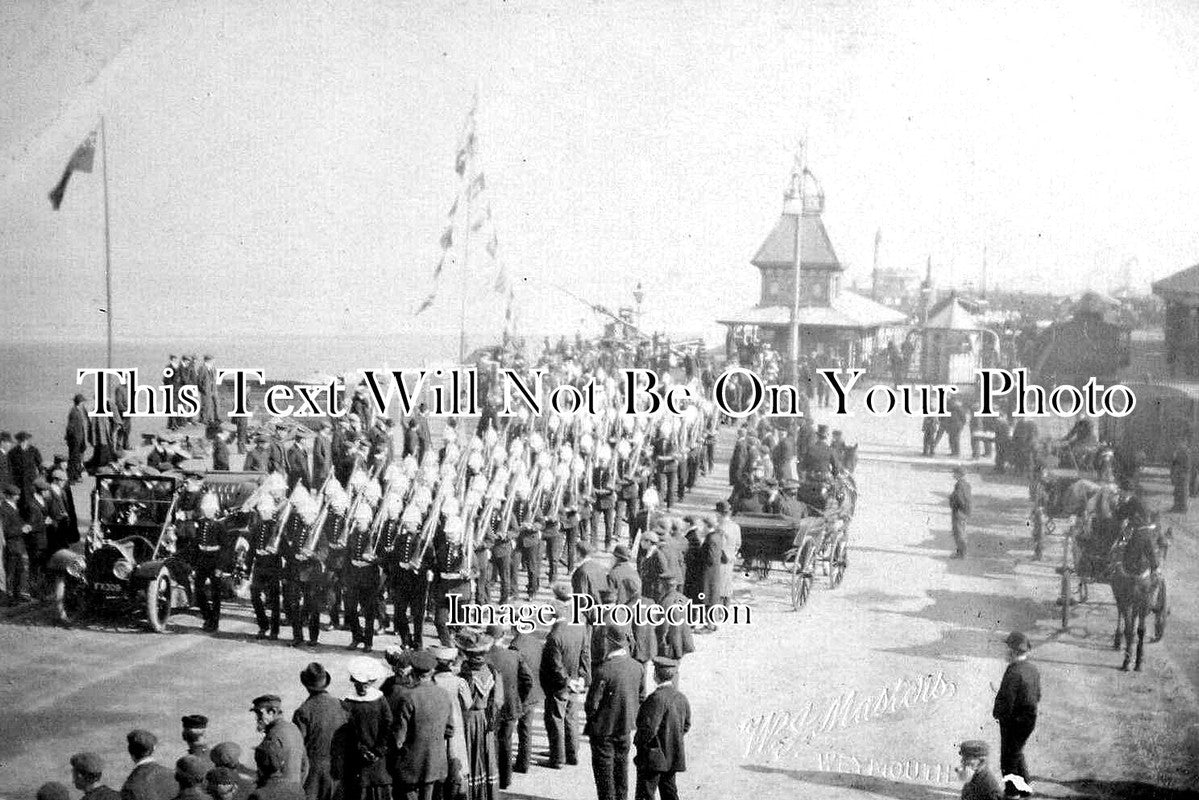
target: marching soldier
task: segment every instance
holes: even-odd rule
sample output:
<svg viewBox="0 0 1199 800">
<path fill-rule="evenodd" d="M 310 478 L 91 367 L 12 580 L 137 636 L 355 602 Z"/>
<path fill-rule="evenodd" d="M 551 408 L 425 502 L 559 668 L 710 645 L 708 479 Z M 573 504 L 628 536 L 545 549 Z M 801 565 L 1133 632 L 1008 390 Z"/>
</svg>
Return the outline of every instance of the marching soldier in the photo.
<svg viewBox="0 0 1199 800">
<path fill-rule="evenodd" d="M 256 517 L 251 527 L 249 552 L 251 575 L 250 590 L 252 604 L 259 630 L 256 638 L 278 640 L 280 626 L 281 600 L 282 557 L 279 553 L 279 543 L 275 501 L 267 494 L 261 499 L 256 507 Z"/>
<path fill-rule="evenodd" d="M 323 573 L 325 593 L 324 606 L 330 617 L 330 629 L 339 628 L 343 586 L 342 575 L 344 570 L 346 549 L 345 534 L 348 524 L 346 517 L 349 511 L 350 498 L 337 482 L 329 486 L 327 497 L 327 511 L 322 538 L 326 542 L 327 554 Z"/>
<path fill-rule="evenodd" d="M 394 609 L 394 620 L 395 632 L 405 647 L 415 650 L 421 649 L 428 583 L 426 565 L 413 563 L 418 554 L 417 549 L 422 515 L 413 504 L 402 512 L 399 526 L 394 539 L 387 551 Z"/>
<path fill-rule="evenodd" d="M 325 552 L 319 549 L 323 542 L 318 538 L 310 549 L 306 539 L 312 526 L 316 524 L 319 511 L 316 502 L 304 502 L 299 504 L 285 524 L 280 547 L 284 557 L 284 596 L 293 633 L 293 648 L 304 645 L 304 633 L 307 628 L 309 646 L 315 647 L 319 641 L 320 617 L 325 592 L 323 571 Z"/>
<path fill-rule="evenodd" d="M 495 503 L 485 522 L 484 543 L 490 555 L 489 574 L 494 579 L 498 579 L 499 587 L 499 604 L 506 604 L 513 589 L 512 582 L 512 542 L 504 518 L 504 504 L 501 497 L 499 502 Z M 482 597 L 484 602 L 490 602 L 490 583 Z"/>
<path fill-rule="evenodd" d="M 531 601 L 539 589 L 540 577 L 540 566 L 542 546 L 540 533 L 529 498 L 531 488 L 528 477 L 521 476 L 514 487 L 515 497 L 510 525 L 514 530 L 521 562 L 526 574 L 526 597 Z M 514 593 L 516 588 L 515 565 L 514 560 L 511 577 Z"/>
<path fill-rule="evenodd" d="M 547 481 L 537 512 L 537 518 L 540 522 L 541 530 L 541 537 L 544 543 L 545 557 L 548 563 L 547 579 L 551 588 L 556 581 L 558 568 L 562 553 L 563 533 L 560 527 L 560 518 L 555 513 L 553 484 Z M 550 474 L 546 472 L 546 477 L 552 479 Z"/>
<path fill-rule="evenodd" d="M 604 549 L 611 550 L 615 539 L 616 499 L 615 470 L 612 463 L 612 447 L 608 444 L 603 444 L 596 451 L 596 463 L 593 469 L 592 486 L 593 486 L 592 519 L 590 530 L 590 544 L 594 547 L 598 546 L 598 536 L 599 520 L 603 518 L 604 530 Z"/>
<path fill-rule="evenodd" d="M 346 649 L 354 650 L 361 644 L 365 653 L 372 652 L 374 629 L 378 610 L 377 606 L 380 590 L 380 574 L 372 539 L 372 511 L 365 502 L 357 506 L 345 549 L 345 579 L 346 603 L 345 611 L 351 634 L 351 642 Z"/>
<path fill-rule="evenodd" d="M 193 537 L 195 552 L 192 563 L 195 569 L 195 590 L 201 614 L 204 619 L 203 630 L 207 632 L 217 632 L 219 628 L 222 594 L 221 578 L 225 567 L 225 541 L 226 533 L 224 523 L 216 519 L 219 508 L 219 502 L 215 494 L 209 492 L 204 495 L 200 503 L 200 517 L 195 521 Z"/>
<path fill-rule="evenodd" d="M 654 451 L 657 468 L 657 490 L 660 497 L 665 502 L 667 509 L 673 508 L 677 489 L 676 485 L 678 477 L 678 460 L 674 441 L 672 436 L 665 432 L 660 432 L 655 440 Z"/>
<path fill-rule="evenodd" d="M 572 477 L 567 479 L 566 486 L 563 493 L 558 523 L 561 531 L 559 547 L 564 547 L 566 560 L 566 570 L 568 574 L 574 571 L 576 560 L 576 547 L 579 540 L 580 511 L 579 506 L 579 492 L 575 481 Z M 555 579 L 550 578 L 551 585 Z M 553 565 L 551 561 L 551 570 Z"/>
<path fill-rule="evenodd" d="M 446 519 L 435 536 L 433 542 L 435 566 L 432 593 L 435 604 L 435 625 L 442 647 L 450 647 L 452 642 L 448 625 L 450 596 L 457 595 L 462 603 L 469 602 L 470 582 L 465 567 L 464 523 L 461 517 L 455 515 Z"/>
</svg>

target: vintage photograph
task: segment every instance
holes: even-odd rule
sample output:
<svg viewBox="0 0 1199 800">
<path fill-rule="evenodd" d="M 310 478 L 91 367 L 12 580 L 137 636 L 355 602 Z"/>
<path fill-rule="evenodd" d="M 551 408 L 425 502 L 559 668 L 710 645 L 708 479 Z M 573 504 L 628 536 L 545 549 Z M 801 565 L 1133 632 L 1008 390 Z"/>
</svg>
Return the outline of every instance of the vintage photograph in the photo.
<svg viewBox="0 0 1199 800">
<path fill-rule="evenodd" d="M 1188 1 L 747 0 L 481 0 L 8 0 L 0 11 L 0 653 L 0 800 L 852 800 L 1199 799 L 1199 147 L 1199 5 Z"/>
</svg>

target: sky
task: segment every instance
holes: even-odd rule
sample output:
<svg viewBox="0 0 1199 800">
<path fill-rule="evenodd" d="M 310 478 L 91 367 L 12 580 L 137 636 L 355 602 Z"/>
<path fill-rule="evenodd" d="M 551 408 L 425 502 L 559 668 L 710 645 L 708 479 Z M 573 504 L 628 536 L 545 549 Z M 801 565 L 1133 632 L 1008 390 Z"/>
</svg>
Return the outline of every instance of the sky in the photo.
<svg viewBox="0 0 1199 800">
<path fill-rule="evenodd" d="M 457 330 L 465 282 L 466 326 L 476 339 L 499 334 L 503 304 L 490 279 L 501 264 L 514 281 L 520 332 L 569 331 L 596 318 L 558 287 L 610 307 L 632 304 L 632 289 L 642 282 L 646 325 L 682 333 L 716 333 L 715 317 L 756 303 L 758 278 L 749 261 L 779 216 L 797 142 L 808 141 L 808 163 L 826 193 L 825 225 L 850 279 L 868 280 L 876 231 L 881 231 L 880 266 L 922 272 L 929 257 L 940 286 L 978 284 L 985 251 L 990 286 L 1067 292 L 1118 287 L 1127 271 L 1135 289 L 1199 261 L 1199 149 L 1192 144 L 1199 110 L 1199 52 L 1192 45 L 1199 5 L 1185 2 L 651 2 L 151 2 L 13 0 L 0 8 L 0 265 L 6 308 L 0 327 L 4 336 L 104 336 L 104 232 L 101 170 L 73 177 L 60 212 L 46 200 L 75 146 L 106 117 L 114 319 L 118 337 L 275 334 L 408 336 Z M 500 262 L 489 263 L 475 245 L 469 272 L 447 267 L 432 310 L 413 315 L 431 289 L 448 211 L 460 187 L 453 160 L 473 93 L 478 91 L 478 164 L 485 174 Z"/>
</svg>

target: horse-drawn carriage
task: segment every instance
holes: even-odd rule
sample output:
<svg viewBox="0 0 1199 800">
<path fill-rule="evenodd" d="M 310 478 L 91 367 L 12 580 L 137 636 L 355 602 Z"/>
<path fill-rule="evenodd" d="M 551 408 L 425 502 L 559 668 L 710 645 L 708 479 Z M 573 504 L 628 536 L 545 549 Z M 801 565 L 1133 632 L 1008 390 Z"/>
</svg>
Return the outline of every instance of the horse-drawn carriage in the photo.
<svg viewBox="0 0 1199 800">
<path fill-rule="evenodd" d="M 857 490 L 851 474 L 843 472 L 830 483 L 810 483 L 802 485 L 798 494 L 805 514 L 801 517 L 772 513 L 744 513 L 733 517 L 741 530 L 741 554 L 744 568 L 764 580 L 776 564 L 788 577 L 792 609 L 798 610 L 807 603 L 818 567 L 829 580 L 830 589 L 841 585 L 848 563 L 848 527 L 856 504 Z"/>
<path fill-rule="evenodd" d="M 1122 629 L 1126 640 L 1125 669 L 1131 652 L 1134 626 L 1138 637 L 1136 669 L 1140 669 L 1145 616 L 1155 614 L 1155 641 L 1163 637 L 1168 610 L 1165 579 L 1140 566 L 1129 567 L 1124 553 L 1134 535 L 1147 538 L 1159 562 L 1164 560 L 1172 530 L 1163 531 L 1154 513 L 1147 520 L 1136 514 L 1120 513 L 1118 492 L 1115 486 L 1072 477 L 1042 478 L 1041 487 L 1034 487 L 1034 499 L 1041 501 L 1032 513 L 1043 515 L 1046 532 L 1053 533 L 1056 520 L 1067 520 L 1062 565 L 1057 568 L 1062 580 L 1060 601 L 1062 628 L 1068 628 L 1071 604 L 1088 602 L 1090 584 L 1109 583 L 1119 612 L 1113 646 L 1118 648 Z M 1077 602 L 1073 594 L 1077 586 Z"/>
<path fill-rule="evenodd" d="M 179 527 L 191 523 L 180 518 L 180 503 L 185 493 L 185 479 L 178 474 L 148 472 L 141 474 L 110 473 L 97 475 L 91 506 L 93 523 L 83 543 L 83 553 L 63 549 L 52 555 L 49 567 L 54 576 L 54 598 L 59 621 L 69 623 L 81 613 L 106 608 L 129 614 L 142 614 L 151 631 L 165 632 L 172 611 L 193 606 L 192 568 L 179 545 Z M 216 494 L 227 532 L 235 536 L 248 525 L 248 516 L 241 511 L 242 505 L 265 476 L 259 473 L 214 472 L 203 475 L 201 489 Z"/>
</svg>

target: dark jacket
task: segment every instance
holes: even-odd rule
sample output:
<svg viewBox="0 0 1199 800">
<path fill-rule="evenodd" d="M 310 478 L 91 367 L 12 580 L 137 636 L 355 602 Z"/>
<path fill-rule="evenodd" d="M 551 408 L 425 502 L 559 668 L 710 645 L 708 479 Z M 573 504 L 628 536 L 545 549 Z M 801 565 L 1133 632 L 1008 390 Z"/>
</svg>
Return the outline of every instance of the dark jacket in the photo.
<svg viewBox="0 0 1199 800">
<path fill-rule="evenodd" d="M 230 471 L 230 466 L 229 456 L 230 455 L 228 446 L 223 439 L 217 438 L 213 440 L 212 454 L 214 471 Z"/>
<path fill-rule="evenodd" d="M 102 784 L 82 794 L 81 800 L 120 800 L 121 796 L 120 792 Z"/>
<path fill-rule="evenodd" d="M 580 625 L 570 625 L 564 620 L 560 620 L 555 623 L 546 639 L 539 668 L 539 676 L 541 687 L 547 696 L 553 695 L 565 698 L 569 681 L 577 677 L 583 677 L 585 682 L 590 678 L 590 643 L 584 627 Z"/>
<path fill-rule="evenodd" d="M 295 724 L 280 717 L 265 730 L 263 740 L 259 747 L 276 747 L 283 753 L 283 767 L 280 773 L 284 780 L 302 784 L 309 770 L 309 765 L 303 737 Z"/>
<path fill-rule="evenodd" d="M 681 624 L 671 624 L 667 618 L 657 627 L 658 641 L 658 655 L 678 660 L 687 654 L 695 651 L 691 628 L 685 621 Z M 662 599 L 661 605 L 667 609 L 675 605 L 684 606 L 689 602 L 687 598 L 675 591 Z"/>
<path fill-rule="evenodd" d="M 297 782 L 283 780 L 280 776 L 276 775 L 268 779 L 265 783 L 250 794 L 249 800 L 306 800 L 304 788 Z"/>
<path fill-rule="evenodd" d="M 984 762 L 976 771 L 970 781 L 964 784 L 961 795 L 962 800 L 1000 800 L 1004 795 L 1003 789 L 999 781 Z"/>
<path fill-rule="evenodd" d="M 634 762 L 638 767 L 653 772 L 683 772 L 686 768 L 684 737 L 690 728 L 691 716 L 689 704 L 685 696 L 669 684 L 662 684 L 641 705 L 637 716 L 634 743 L 636 747 Z"/>
<path fill-rule="evenodd" d="M 609 656 L 595 668 L 585 705 L 587 721 L 583 732 L 591 738 L 615 738 L 626 736 L 635 729 L 638 710 L 644 691 L 644 673 L 641 665 L 626 653 Z"/>
<path fill-rule="evenodd" d="M 518 672 L 518 691 L 524 710 L 544 700 L 544 693 L 536 674 L 540 667 L 544 643 L 534 635 L 518 633 L 509 648 L 520 656 L 520 664 Z"/>
<path fill-rule="evenodd" d="M 1037 709 L 1041 697 L 1039 672 L 1031 662 L 1024 660 L 1009 664 L 1005 672 L 993 705 L 993 717 L 1001 723 L 1012 721 L 1021 722 L 1035 721 Z"/>
<path fill-rule="evenodd" d="M 510 721 L 518 719 L 523 711 L 520 692 L 520 679 L 521 659 L 520 654 L 510 649 L 493 647 L 486 656 L 486 662 L 491 665 L 503 684 L 504 705 L 499 709 L 498 721 Z"/>
<path fill-rule="evenodd" d="M 641 579 L 632 563 L 628 561 L 618 562 L 613 566 L 607 577 L 608 586 L 614 590 L 614 602 L 623 604 L 628 602 L 635 596 L 640 597 L 642 590 Z"/>
<path fill-rule="evenodd" d="M 571 576 L 572 591 L 576 594 L 589 595 L 597 605 L 600 601 L 600 591 L 608 585 L 607 570 L 602 563 L 594 559 L 589 558 L 579 565 L 574 571 Z"/>
<path fill-rule="evenodd" d="M 307 488 L 311 488 L 311 479 L 309 474 L 307 453 L 301 448 L 296 445 L 287 450 L 285 459 L 288 487 L 289 493 L 297 484 L 302 484 Z"/>
<path fill-rule="evenodd" d="M 172 770 L 156 762 L 150 762 L 135 767 L 126 780 L 121 791 L 121 800 L 171 800 L 179 793 L 179 787 Z"/>
<path fill-rule="evenodd" d="M 335 734 L 346 724 L 348 718 L 341 702 L 323 691 L 309 696 L 294 712 L 292 722 L 300 731 L 311 770 L 327 770 L 331 755 L 331 749 Z"/>
<path fill-rule="evenodd" d="M 329 440 L 323 435 L 319 435 L 313 440 L 312 451 L 312 488 L 317 491 L 323 486 L 329 475 L 332 464 L 332 458 Z"/>
<path fill-rule="evenodd" d="M 407 785 L 443 781 L 448 773 L 447 742 L 454 734 L 451 696 L 440 687 L 429 682 L 422 682 L 400 696 L 394 723 L 395 740 L 398 749 L 394 774 L 399 783 Z"/>
</svg>

